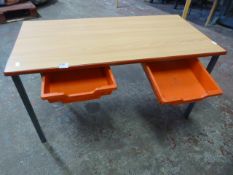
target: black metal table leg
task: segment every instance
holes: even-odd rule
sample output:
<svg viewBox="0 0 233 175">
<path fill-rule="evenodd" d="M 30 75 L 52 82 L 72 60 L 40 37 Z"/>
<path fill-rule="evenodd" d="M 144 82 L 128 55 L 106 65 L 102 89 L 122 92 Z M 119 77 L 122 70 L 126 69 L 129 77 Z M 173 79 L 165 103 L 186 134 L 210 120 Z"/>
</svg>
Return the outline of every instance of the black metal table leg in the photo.
<svg viewBox="0 0 233 175">
<path fill-rule="evenodd" d="M 213 69 L 215 66 L 218 60 L 219 56 L 213 56 L 208 64 L 207 69 L 207 70 L 210 74 L 213 70 Z"/>
<path fill-rule="evenodd" d="M 207 66 L 207 68 L 206 68 L 209 73 L 211 73 L 215 66 L 219 57 L 220 56 L 213 56 Z M 186 119 L 188 118 L 192 110 L 195 105 L 195 102 L 191 103 L 190 103 L 186 109 L 184 115 Z"/>
<path fill-rule="evenodd" d="M 21 80 L 19 76 L 12 76 L 12 79 L 22 100 L 25 107 L 28 113 L 35 128 L 40 139 L 42 143 L 45 143 L 46 141 L 46 139 L 39 123 L 35 113 L 28 97 L 24 87 Z"/>
<path fill-rule="evenodd" d="M 184 115 L 184 116 L 187 120 L 192 110 L 196 103 L 194 102 L 192 103 L 190 103 L 186 109 Z"/>
</svg>

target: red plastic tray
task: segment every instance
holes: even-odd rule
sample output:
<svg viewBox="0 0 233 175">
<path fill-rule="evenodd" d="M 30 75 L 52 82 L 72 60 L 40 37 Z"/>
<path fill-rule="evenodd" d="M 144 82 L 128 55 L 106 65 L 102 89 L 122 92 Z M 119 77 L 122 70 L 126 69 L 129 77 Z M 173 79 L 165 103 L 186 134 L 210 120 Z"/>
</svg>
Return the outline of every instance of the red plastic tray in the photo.
<svg viewBox="0 0 233 175">
<path fill-rule="evenodd" d="M 210 96 L 214 96 L 222 94 L 222 90 L 220 88 L 211 76 L 206 69 L 197 58 L 193 59 L 188 59 L 165 61 L 156 61 L 152 63 L 148 63 L 144 64 L 144 69 L 151 83 L 153 89 L 159 100 L 163 104 L 178 104 L 183 103 L 192 102 L 203 99 Z"/>
<path fill-rule="evenodd" d="M 102 97 L 100 96 L 111 94 L 113 90 L 117 88 L 116 82 L 110 67 L 103 67 L 99 68 L 81 69 L 74 70 L 70 70 L 54 72 L 47 73 L 42 75 L 42 81 L 41 98 L 50 102 L 59 102 L 68 103 L 77 101 L 81 101 L 95 99 Z"/>
</svg>

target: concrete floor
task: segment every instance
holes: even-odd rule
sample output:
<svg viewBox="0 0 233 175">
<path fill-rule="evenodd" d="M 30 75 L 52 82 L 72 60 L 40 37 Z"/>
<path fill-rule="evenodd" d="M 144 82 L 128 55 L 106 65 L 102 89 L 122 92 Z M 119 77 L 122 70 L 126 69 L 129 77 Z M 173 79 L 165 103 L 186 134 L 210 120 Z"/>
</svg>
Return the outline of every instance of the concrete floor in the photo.
<svg viewBox="0 0 233 175">
<path fill-rule="evenodd" d="M 222 96 L 210 98 L 200 102 L 195 108 L 188 121 L 183 118 L 184 105 L 177 106 L 159 105 L 151 89 L 148 81 L 140 65 L 113 66 L 113 71 L 117 80 L 118 88 L 111 96 L 105 96 L 99 100 L 65 105 L 59 104 L 50 104 L 40 99 L 40 76 L 36 74 L 22 76 L 23 81 L 39 120 L 49 142 L 45 145 L 41 144 L 31 123 L 23 105 L 10 78 L 0 74 L 0 175 L 23 175 L 27 174 L 40 175 L 68 175 L 72 174 L 83 175 L 157 175 L 161 174 L 194 175 L 198 174 L 205 175 L 233 175 L 233 95 L 232 91 L 233 81 L 233 31 L 217 25 L 206 28 L 202 26 L 204 17 L 200 18 L 197 17 L 200 12 L 194 10 L 189 18 L 197 28 L 228 50 L 228 55 L 220 58 L 213 75 L 225 92 Z M 42 17 L 37 20 L 113 16 L 142 15 L 156 15 L 170 13 L 181 13 L 181 9 L 173 10 L 171 5 L 161 5 L 157 3 L 152 5 L 141 0 L 121 0 L 119 9 L 115 9 L 115 0 L 60 0 L 40 8 L 39 12 Z M 12 49 L 22 22 L 0 25 L 0 69 L 3 73 L 5 64 Z M 208 59 L 203 61 L 206 65 Z"/>
</svg>

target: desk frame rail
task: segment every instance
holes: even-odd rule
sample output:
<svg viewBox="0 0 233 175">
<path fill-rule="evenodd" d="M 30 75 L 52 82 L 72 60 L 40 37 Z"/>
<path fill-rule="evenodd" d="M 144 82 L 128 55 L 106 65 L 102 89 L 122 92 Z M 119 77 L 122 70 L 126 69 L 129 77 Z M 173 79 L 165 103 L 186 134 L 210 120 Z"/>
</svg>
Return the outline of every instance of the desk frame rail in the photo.
<svg viewBox="0 0 233 175">
<path fill-rule="evenodd" d="M 42 129 L 37 118 L 31 103 L 21 80 L 19 75 L 16 75 L 12 76 L 12 79 L 20 96 L 23 103 L 33 124 L 38 135 L 42 143 L 43 143 L 47 142 L 46 138 Z M 208 72 L 211 73 L 215 66 L 219 57 L 220 56 L 213 56 L 208 64 L 207 69 Z M 190 103 L 186 109 L 184 115 L 185 118 L 187 119 L 192 111 L 196 103 Z"/>
</svg>

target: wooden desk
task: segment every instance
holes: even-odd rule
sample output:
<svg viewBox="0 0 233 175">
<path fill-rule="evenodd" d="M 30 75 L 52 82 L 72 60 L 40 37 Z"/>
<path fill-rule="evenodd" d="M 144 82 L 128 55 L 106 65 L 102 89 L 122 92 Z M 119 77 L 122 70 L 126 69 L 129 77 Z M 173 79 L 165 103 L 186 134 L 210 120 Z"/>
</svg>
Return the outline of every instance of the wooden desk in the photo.
<svg viewBox="0 0 233 175">
<path fill-rule="evenodd" d="M 16 75 L 24 73 L 39 73 L 58 68 L 60 64 L 68 63 L 70 67 L 89 66 L 105 64 L 119 64 L 134 63 L 156 59 L 173 58 L 184 58 L 192 56 L 201 57 L 216 55 L 221 55 L 227 52 L 211 40 L 178 15 L 164 15 L 162 16 L 153 16 L 97 18 L 65 20 L 33 21 L 24 22 L 21 29 L 13 50 L 7 63 L 5 70 L 5 75 Z"/>
<path fill-rule="evenodd" d="M 148 16 L 128 17 L 79 19 L 67 20 L 32 21 L 24 22 L 12 52 L 6 66 L 4 73 L 11 76 L 33 123 L 42 142 L 46 142 L 46 139 L 40 126 L 28 97 L 19 76 L 20 74 L 33 73 L 40 73 L 58 69 L 61 64 L 68 63 L 68 67 L 79 67 L 84 66 L 88 67 L 93 66 L 138 63 L 160 59 L 187 59 L 195 57 L 202 57 L 213 56 L 207 68 L 210 73 L 217 61 L 219 55 L 226 54 L 226 50 L 219 46 L 213 41 L 196 29 L 190 24 L 177 15 L 166 15 L 164 16 Z M 194 104 L 191 104 L 187 109 L 186 116 L 188 116 Z"/>
</svg>

